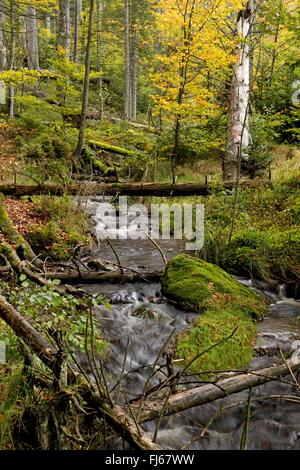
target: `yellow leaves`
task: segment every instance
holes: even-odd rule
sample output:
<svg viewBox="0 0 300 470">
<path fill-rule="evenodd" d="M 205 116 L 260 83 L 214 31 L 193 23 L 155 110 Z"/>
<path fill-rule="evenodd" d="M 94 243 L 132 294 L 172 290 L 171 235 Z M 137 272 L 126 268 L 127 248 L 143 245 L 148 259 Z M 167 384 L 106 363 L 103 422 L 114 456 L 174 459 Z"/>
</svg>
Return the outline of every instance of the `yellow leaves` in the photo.
<svg viewBox="0 0 300 470">
<path fill-rule="evenodd" d="M 184 119 L 203 121 L 217 109 L 212 93 L 208 89 L 208 74 L 214 78 L 223 79 L 228 73 L 230 66 L 236 59 L 234 51 L 239 38 L 233 38 L 228 23 L 232 11 L 241 9 L 246 3 L 241 0 L 226 1 L 182 0 L 171 1 L 167 0 L 160 0 L 156 16 L 156 28 L 158 32 L 158 39 L 163 45 L 162 51 L 156 55 L 156 66 L 151 75 L 151 79 L 158 91 L 158 95 L 152 97 L 155 105 L 158 109 L 165 111 L 170 117 L 175 116 Z"/>
<path fill-rule="evenodd" d="M 21 70 L 14 70 L 4 71 L 0 72 L 0 80 L 11 85 L 16 85 L 22 83 L 27 83 L 34 84 L 39 78 L 44 77 L 53 77 L 54 75 L 52 72 L 44 71 L 29 70 L 24 68 L 19 69 Z"/>
</svg>

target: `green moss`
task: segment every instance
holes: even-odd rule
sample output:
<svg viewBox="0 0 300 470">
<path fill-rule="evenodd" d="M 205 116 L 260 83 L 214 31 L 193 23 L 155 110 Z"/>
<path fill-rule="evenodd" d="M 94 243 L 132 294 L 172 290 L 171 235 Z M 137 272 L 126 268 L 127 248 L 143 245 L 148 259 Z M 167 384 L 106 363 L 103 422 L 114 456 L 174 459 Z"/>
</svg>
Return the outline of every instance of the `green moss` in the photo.
<svg viewBox="0 0 300 470">
<path fill-rule="evenodd" d="M 200 313 L 190 328 L 180 335 L 177 344 L 177 356 L 182 359 L 192 372 L 209 372 L 201 378 L 209 379 L 212 375 L 209 371 L 233 369 L 240 369 L 251 361 L 256 338 L 256 326 L 253 320 L 262 318 L 267 311 L 267 303 L 258 295 L 239 283 L 230 275 L 217 266 L 189 256 L 181 254 L 173 258 L 169 263 L 162 279 L 162 288 L 165 295 L 179 303 L 183 307 Z M 221 341 L 217 346 L 212 347 Z M 228 338 L 233 332 L 233 336 Z"/>
<path fill-rule="evenodd" d="M 236 307 L 232 307 L 227 305 L 219 306 L 222 310 L 213 306 L 195 320 L 193 327 L 185 332 L 179 337 L 177 347 L 177 356 L 184 359 L 184 363 L 188 364 L 198 355 L 204 352 L 190 365 L 189 370 L 192 372 L 209 372 L 201 376 L 202 379 L 209 379 L 214 375 L 208 371 L 234 370 L 239 369 L 249 364 L 253 356 L 253 348 L 255 344 L 256 336 L 256 325 Z M 217 343 L 228 337 L 236 330 L 232 337 L 214 347 Z M 205 353 L 209 348 L 213 348 Z"/>
<path fill-rule="evenodd" d="M 23 365 L 20 362 L 13 365 L 0 366 L 0 379 L 1 383 L 0 396 L 0 447 L 2 450 L 13 449 L 15 448 L 15 443 L 13 437 L 15 428 L 21 425 L 22 417 L 24 411 L 26 407 L 32 400 L 33 391 L 32 384 L 28 384 L 24 371 Z"/>
<path fill-rule="evenodd" d="M 266 304 L 262 298 L 258 295 L 239 283 L 230 275 L 217 266 L 199 259 L 193 258 L 183 254 L 175 256 L 168 265 L 165 273 L 162 279 L 162 288 L 164 295 L 171 299 L 176 301 L 182 306 L 193 311 L 200 312 L 206 310 L 211 299 L 217 294 L 228 294 L 241 311 L 257 319 L 263 318 L 267 308 Z"/>
</svg>

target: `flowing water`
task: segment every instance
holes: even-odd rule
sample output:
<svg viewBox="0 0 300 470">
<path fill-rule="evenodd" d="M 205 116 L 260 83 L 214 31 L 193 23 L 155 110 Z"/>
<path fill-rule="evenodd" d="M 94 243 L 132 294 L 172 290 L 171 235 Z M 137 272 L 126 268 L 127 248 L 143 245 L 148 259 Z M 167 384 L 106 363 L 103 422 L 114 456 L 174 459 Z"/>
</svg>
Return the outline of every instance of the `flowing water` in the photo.
<svg viewBox="0 0 300 470">
<path fill-rule="evenodd" d="M 88 292 L 97 295 L 102 294 L 109 298 L 113 307 L 109 309 L 100 306 L 96 314 L 104 335 L 111 343 L 111 350 L 106 362 L 106 373 L 110 387 L 122 402 L 133 399 L 143 393 L 144 387 L 158 355 L 169 338 L 188 327 L 196 314 L 183 311 L 163 299 L 160 290 L 160 285 L 141 282 L 133 284 L 94 284 L 81 286 Z M 239 449 L 244 428 L 248 390 L 187 411 L 179 414 L 164 418 L 161 422 L 157 441 L 163 449 Z M 300 397 L 300 390 L 292 383 L 292 378 L 288 376 L 287 383 L 276 381 L 255 388 L 252 393 L 247 448 L 252 449 L 300 449 L 300 401 L 279 399 L 278 395 Z M 277 293 L 271 292 L 267 285 L 238 278 L 239 281 L 258 291 L 270 301 L 268 317 L 260 324 L 256 348 L 256 356 L 248 368 L 256 369 L 282 363 L 278 350 L 290 351 L 300 346 L 300 302 L 285 296 L 284 287 Z M 163 270 L 163 262 L 160 254 L 148 240 L 117 240 L 113 242 L 122 265 L 144 272 Z M 179 241 L 162 241 L 160 244 L 168 259 L 184 249 L 183 243 Z M 147 387 L 155 386 L 165 377 L 166 369 L 161 367 L 166 361 L 163 351 L 156 367 L 156 372 Z M 102 241 L 98 255 L 104 259 L 116 262 L 112 249 Z M 88 201 L 87 210 L 92 216 L 97 208 L 98 200 Z M 144 428 L 151 436 L 156 432 L 156 422 L 144 424 Z M 109 445 L 114 449 L 123 448 L 124 444 L 119 438 Z M 190 377 L 189 381 L 191 386 L 196 377 Z"/>
</svg>

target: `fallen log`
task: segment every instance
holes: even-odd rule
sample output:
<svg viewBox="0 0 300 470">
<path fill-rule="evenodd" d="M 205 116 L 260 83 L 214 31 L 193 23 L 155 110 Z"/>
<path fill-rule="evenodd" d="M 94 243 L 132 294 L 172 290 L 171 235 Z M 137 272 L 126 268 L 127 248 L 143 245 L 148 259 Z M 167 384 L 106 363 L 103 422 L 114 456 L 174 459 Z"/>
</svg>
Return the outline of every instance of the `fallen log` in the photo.
<svg viewBox="0 0 300 470">
<path fill-rule="evenodd" d="M 289 374 L 289 372 L 299 369 L 300 365 L 300 356 L 297 361 L 288 360 L 285 364 L 249 372 L 221 380 L 213 384 L 209 384 L 186 390 L 170 396 L 167 402 L 163 401 L 148 401 L 142 404 L 139 421 L 141 423 L 154 420 L 162 416 L 167 416 L 175 414 L 194 407 L 209 403 L 232 394 L 236 393 L 261 385 L 270 381 L 278 380 L 278 378 Z M 132 407 L 132 411 L 138 413 L 140 405 L 135 403 Z"/>
<path fill-rule="evenodd" d="M 112 117 L 109 119 L 113 122 L 120 123 L 125 125 L 134 127 L 136 128 L 143 129 L 146 131 L 156 134 L 160 134 L 160 133 L 159 129 L 156 128 L 147 124 L 140 123 L 131 121 L 125 121 L 120 118 Z"/>
<path fill-rule="evenodd" d="M 109 183 L 105 184 L 94 182 L 81 183 L 62 185 L 49 184 L 35 185 L 17 185 L 13 184 L 9 185 L 0 184 L 0 192 L 5 195 L 19 197 L 24 196 L 45 195 L 62 196 L 66 194 L 73 195 L 83 195 L 87 196 L 106 195 L 148 196 L 169 197 L 175 196 L 196 195 L 206 196 L 214 192 L 216 188 L 212 188 L 206 184 L 198 183 L 184 183 L 180 184 L 158 183 Z M 265 181 L 254 183 L 250 181 L 246 180 L 240 183 L 240 187 L 258 187 L 262 184 L 267 185 L 271 183 Z M 235 186 L 235 182 L 226 182 L 219 185 L 219 190 L 232 190 Z"/>
<path fill-rule="evenodd" d="M 115 272 L 83 271 L 80 273 L 77 271 L 73 271 L 71 272 L 49 272 L 45 273 L 46 278 L 51 280 L 54 279 L 58 279 L 64 282 L 97 283 L 107 282 L 112 283 L 129 283 L 140 282 L 143 280 L 151 282 L 159 282 L 163 272 L 140 273 L 122 274 Z"/>
<path fill-rule="evenodd" d="M 87 384 L 83 377 L 82 378 L 78 371 L 69 368 L 71 378 L 77 377 L 79 382 L 79 391 L 83 392 L 88 406 L 93 408 L 97 407 L 97 412 L 101 415 L 105 415 L 106 422 L 109 424 L 118 432 L 135 448 L 142 450 L 160 450 L 160 447 L 156 444 L 148 437 L 140 426 L 118 405 L 108 403 L 106 398 L 100 397 L 95 388 L 91 383 Z M 13 306 L 8 303 L 4 297 L 0 296 L 0 316 L 12 329 L 19 338 L 21 338 L 30 349 L 35 354 L 54 372 L 56 368 L 56 352 L 52 347 L 22 316 Z M 82 382 L 80 385 L 80 378 Z"/>
<path fill-rule="evenodd" d="M 53 368 L 55 365 L 55 356 L 56 352 L 53 348 L 32 326 L 29 322 L 25 320 L 22 316 L 13 306 L 9 304 L 3 296 L 0 296 L 0 316 L 11 328 L 19 338 L 21 338 L 34 354 L 38 356 L 48 367 Z"/>
<path fill-rule="evenodd" d="M 91 147 L 95 147 L 101 150 L 112 153 L 124 156 L 132 157 L 136 157 L 137 153 L 135 151 L 126 149 L 106 143 L 106 142 L 90 140 L 89 139 L 88 143 Z"/>
</svg>

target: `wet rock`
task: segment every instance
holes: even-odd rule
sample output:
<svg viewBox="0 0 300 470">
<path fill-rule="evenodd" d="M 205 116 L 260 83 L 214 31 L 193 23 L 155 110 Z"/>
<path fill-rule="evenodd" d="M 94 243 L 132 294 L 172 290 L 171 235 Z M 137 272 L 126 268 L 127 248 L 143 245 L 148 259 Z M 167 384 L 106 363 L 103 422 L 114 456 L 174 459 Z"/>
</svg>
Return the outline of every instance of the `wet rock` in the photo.
<svg viewBox="0 0 300 470">
<path fill-rule="evenodd" d="M 175 301 L 184 308 L 197 312 L 201 312 L 207 308 L 212 300 L 220 296 L 227 296 L 228 302 L 239 306 L 240 310 L 248 314 L 256 319 L 262 319 L 267 312 L 267 304 L 263 298 L 259 295 L 240 283 L 230 275 L 217 266 L 196 258 L 182 254 L 176 256 L 169 262 L 161 281 L 163 294 L 168 298 Z"/>
</svg>

